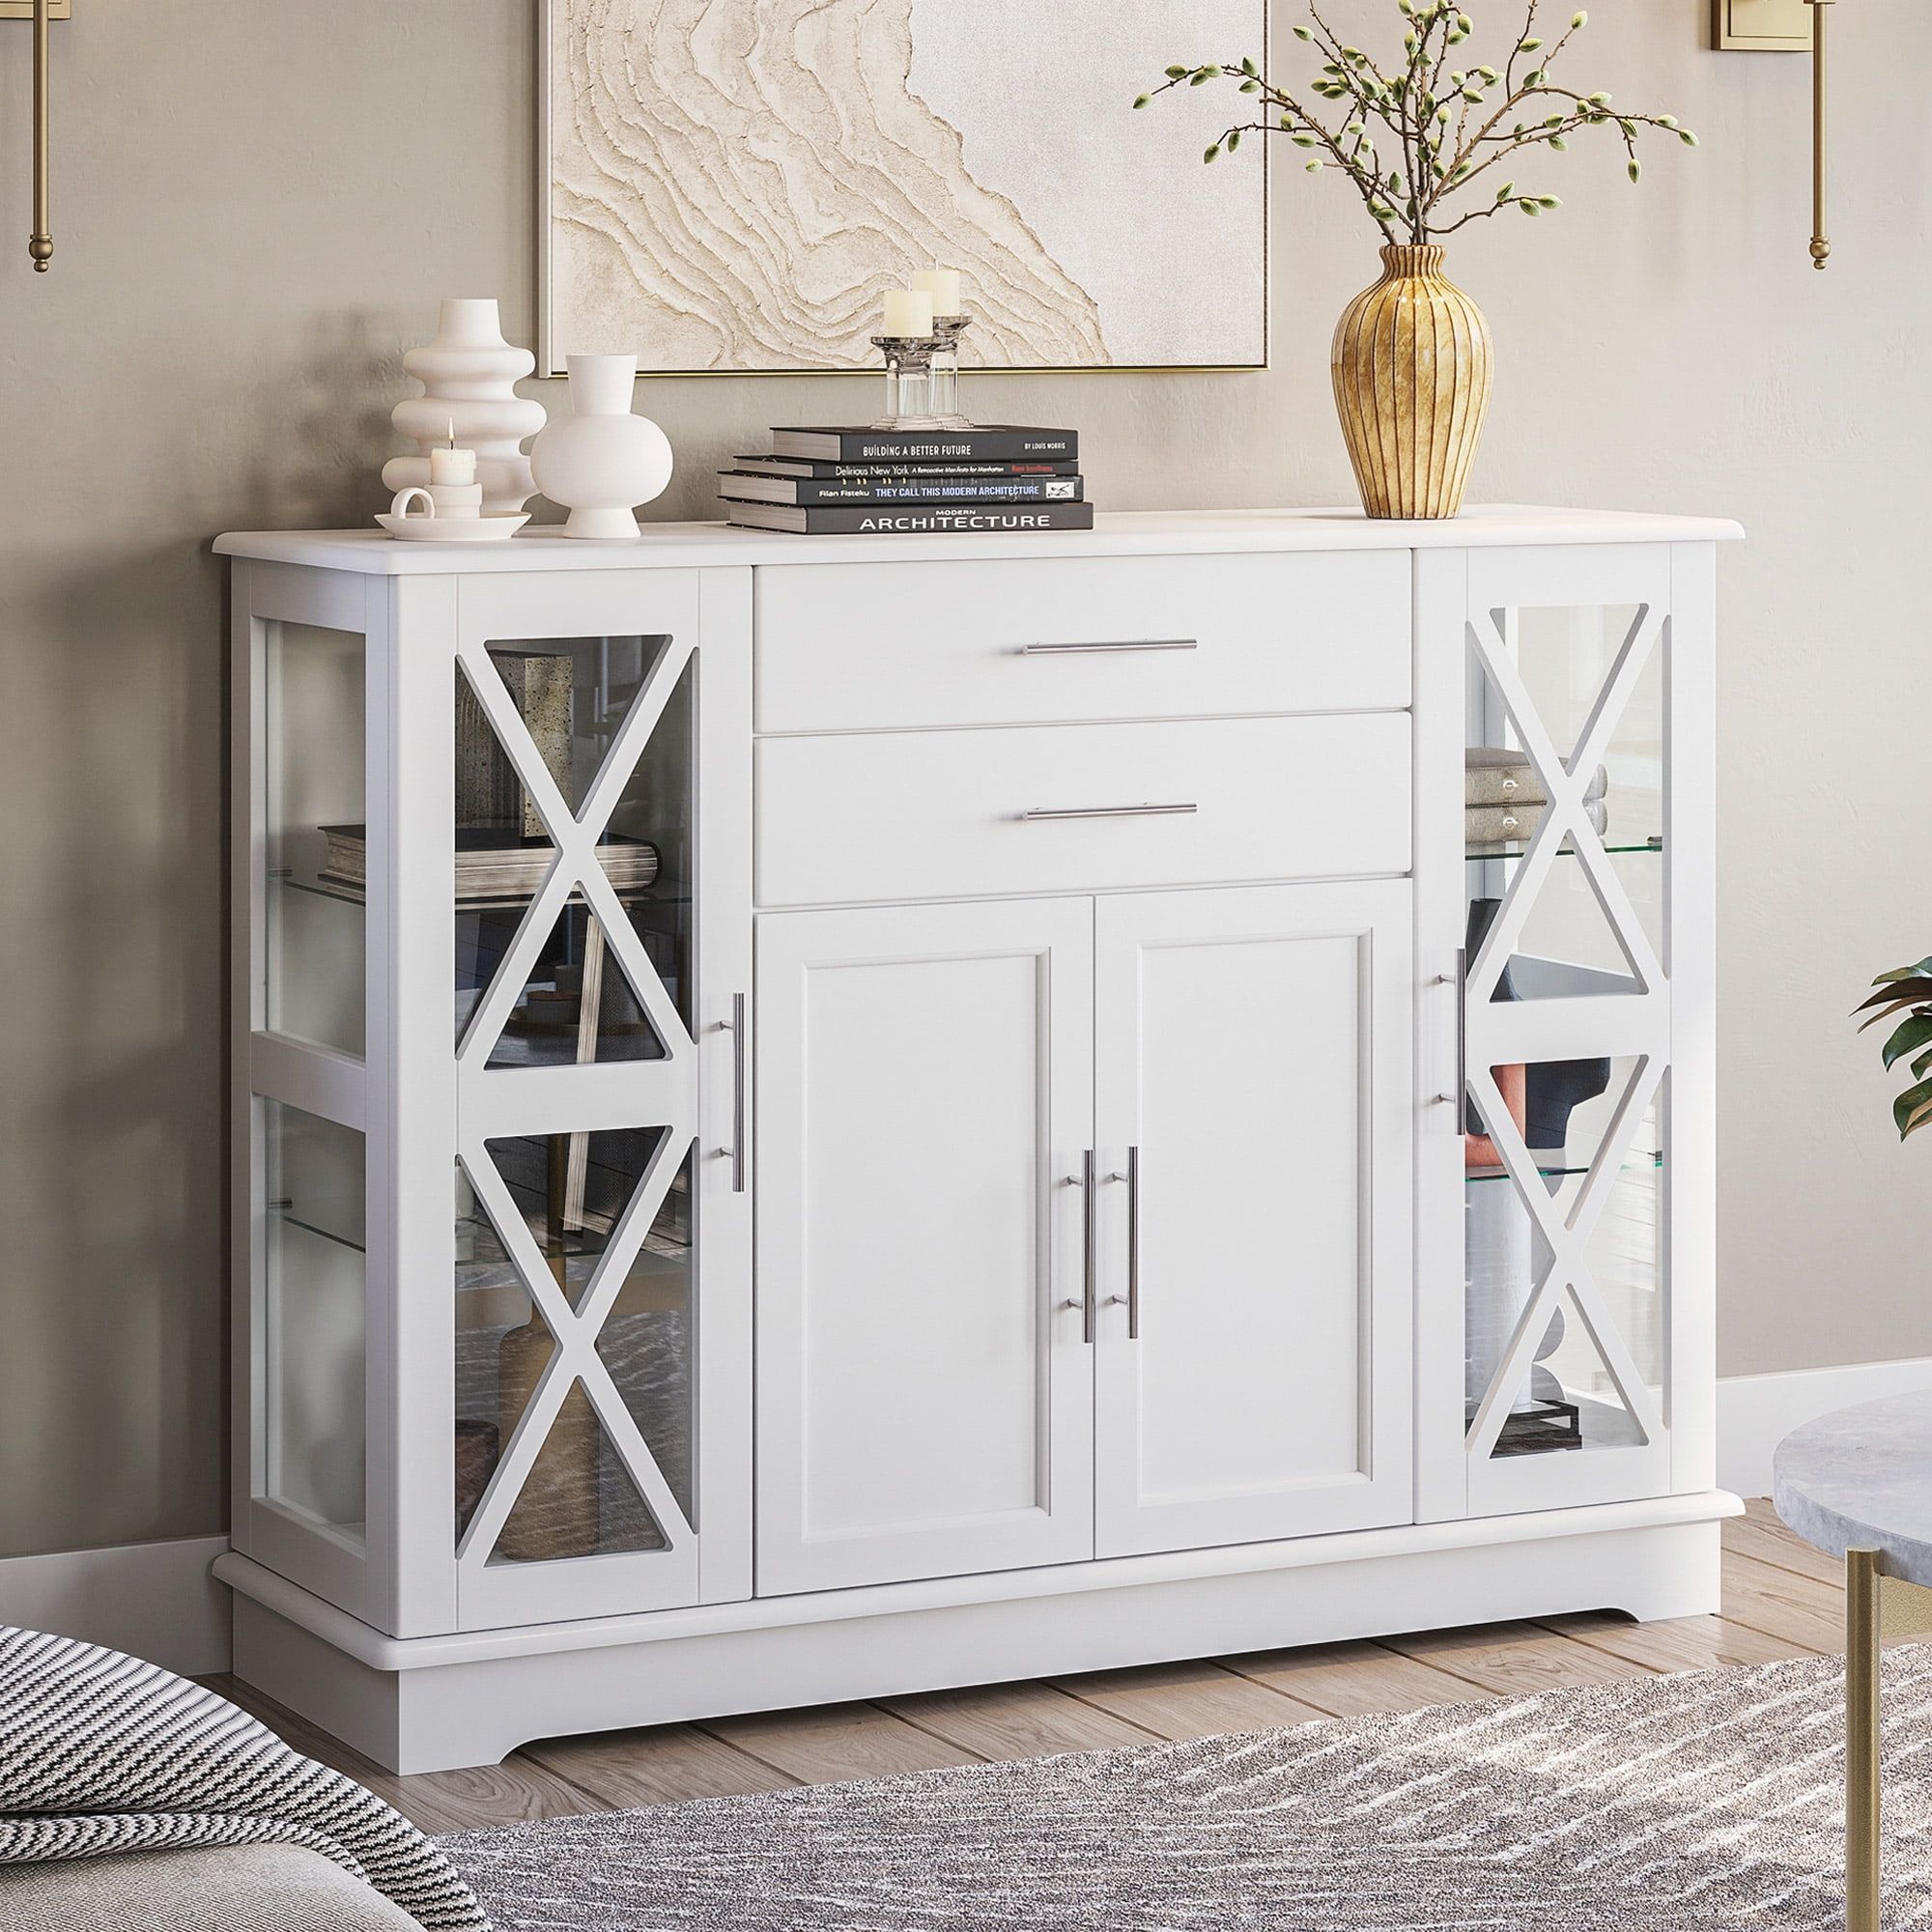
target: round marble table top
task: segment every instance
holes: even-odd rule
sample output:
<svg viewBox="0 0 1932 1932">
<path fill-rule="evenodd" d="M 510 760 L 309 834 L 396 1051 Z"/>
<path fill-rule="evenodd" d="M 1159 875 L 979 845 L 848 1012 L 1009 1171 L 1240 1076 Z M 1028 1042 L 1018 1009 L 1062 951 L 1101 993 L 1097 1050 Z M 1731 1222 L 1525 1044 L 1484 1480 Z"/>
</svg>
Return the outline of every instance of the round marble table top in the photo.
<svg viewBox="0 0 1932 1932">
<path fill-rule="evenodd" d="M 1932 1388 L 1848 1406 L 1800 1427 L 1778 1444 L 1774 1458 L 1774 1502 L 1784 1523 L 1808 1543 L 1834 1555 L 1859 1548 L 1883 1551 L 1885 1574 L 1932 1588 Z"/>
</svg>

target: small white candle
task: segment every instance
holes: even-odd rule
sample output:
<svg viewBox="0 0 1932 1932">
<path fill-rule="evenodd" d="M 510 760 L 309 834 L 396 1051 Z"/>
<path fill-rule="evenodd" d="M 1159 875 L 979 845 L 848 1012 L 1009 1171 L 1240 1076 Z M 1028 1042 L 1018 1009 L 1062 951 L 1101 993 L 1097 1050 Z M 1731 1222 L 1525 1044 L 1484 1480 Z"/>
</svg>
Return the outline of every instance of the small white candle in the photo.
<svg viewBox="0 0 1932 1932">
<path fill-rule="evenodd" d="M 920 270 L 912 278 L 912 290 L 928 294 L 931 299 L 935 316 L 955 316 L 961 313 L 961 280 L 959 271 L 948 269 L 932 268 Z"/>
<path fill-rule="evenodd" d="M 476 482 L 476 457 L 474 451 L 454 447 L 454 425 L 452 417 L 449 424 L 449 446 L 441 448 L 432 448 L 429 454 L 431 484 L 470 486 Z"/>
<path fill-rule="evenodd" d="M 890 290 L 885 295 L 882 335 L 896 338 L 918 338 L 930 336 L 932 332 L 934 309 L 932 295 L 923 291 Z"/>
<path fill-rule="evenodd" d="M 437 485 L 473 485 L 475 481 L 476 457 L 474 451 L 453 448 L 433 448 L 430 453 L 430 482 Z"/>
</svg>

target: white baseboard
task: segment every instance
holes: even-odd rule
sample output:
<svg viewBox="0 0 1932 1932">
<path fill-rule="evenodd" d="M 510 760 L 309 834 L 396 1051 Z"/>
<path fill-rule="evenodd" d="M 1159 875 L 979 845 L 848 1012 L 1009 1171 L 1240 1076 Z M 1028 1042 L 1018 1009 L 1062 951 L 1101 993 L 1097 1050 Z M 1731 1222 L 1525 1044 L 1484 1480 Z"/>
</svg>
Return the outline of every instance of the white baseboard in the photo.
<svg viewBox="0 0 1932 1932">
<path fill-rule="evenodd" d="M 231 1593 L 210 1576 L 212 1563 L 231 1546 L 223 1535 L 0 1559 L 0 1622 L 50 1632 L 123 1651 L 190 1677 L 227 1671 L 231 1659 Z"/>
<path fill-rule="evenodd" d="M 1720 1488 L 1747 1498 L 1771 1493 L 1773 1453 L 1778 1441 L 1801 1424 L 1851 1404 L 1932 1386 L 1932 1357 L 1844 1365 L 1785 1373 L 1720 1378 L 1718 1387 L 1718 1481 Z"/>
</svg>

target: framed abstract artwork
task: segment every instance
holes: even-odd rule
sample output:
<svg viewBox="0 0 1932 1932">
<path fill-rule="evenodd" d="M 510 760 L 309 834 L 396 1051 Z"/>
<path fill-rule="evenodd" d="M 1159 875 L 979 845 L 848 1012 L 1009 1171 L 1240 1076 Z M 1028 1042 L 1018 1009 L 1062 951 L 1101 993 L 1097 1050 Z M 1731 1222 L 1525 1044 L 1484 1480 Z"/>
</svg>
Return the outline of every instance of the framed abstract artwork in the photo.
<svg viewBox="0 0 1932 1932">
<path fill-rule="evenodd" d="M 1200 160 L 1231 111 L 1220 90 L 1186 91 L 1163 114 L 1134 113 L 1130 102 L 1171 64 L 1266 56 L 1266 0 L 541 0 L 540 373 L 561 374 L 565 352 L 637 352 L 642 373 L 797 373 L 872 367 L 882 295 L 923 266 L 958 268 L 974 323 L 962 358 L 976 368 L 1073 370 L 1264 367 L 1267 361 L 1267 148 L 1263 141 L 1211 168 Z"/>
</svg>

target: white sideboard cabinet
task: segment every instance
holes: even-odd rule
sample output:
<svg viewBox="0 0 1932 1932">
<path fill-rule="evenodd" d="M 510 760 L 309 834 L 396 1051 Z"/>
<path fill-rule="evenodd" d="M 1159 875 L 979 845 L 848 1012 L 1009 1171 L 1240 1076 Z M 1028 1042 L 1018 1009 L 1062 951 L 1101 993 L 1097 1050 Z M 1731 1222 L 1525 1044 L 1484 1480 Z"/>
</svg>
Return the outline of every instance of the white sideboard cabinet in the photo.
<svg viewBox="0 0 1932 1932">
<path fill-rule="evenodd" d="M 634 544 L 401 545 L 362 532 L 230 535 L 233 576 L 235 1547 L 215 1567 L 235 1593 L 236 1672 L 386 1765 L 411 1772 L 489 1762 L 532 1737 L 1601 1606 L 1650 1618 L 1715 1609 L 1723 1494 L 1714 1489 L 1713 677 L 1716 521 L 1500 508 L 1432 526 L 1321 513 L 1121 515 L 1066 537 L 811 540 L 667 525 Z M 1507 777 L 1514 822 L 1464 811 L 1469 753 Z"/>
</svg>

